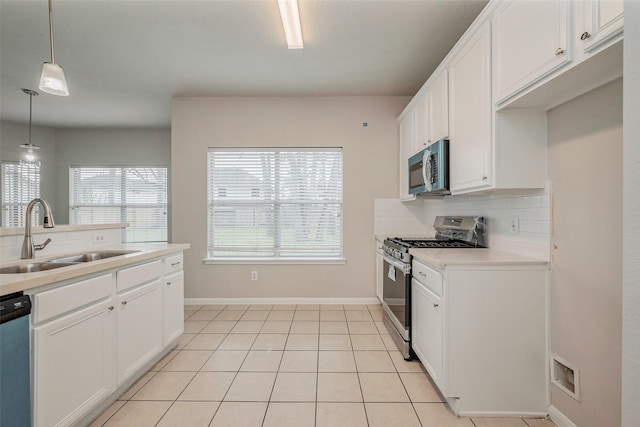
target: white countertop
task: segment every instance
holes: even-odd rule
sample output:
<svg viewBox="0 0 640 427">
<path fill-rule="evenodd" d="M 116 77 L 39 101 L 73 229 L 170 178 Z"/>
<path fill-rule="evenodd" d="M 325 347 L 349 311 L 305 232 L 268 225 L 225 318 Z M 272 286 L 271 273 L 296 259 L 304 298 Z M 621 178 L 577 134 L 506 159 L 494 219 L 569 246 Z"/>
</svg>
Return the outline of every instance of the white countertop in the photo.
<svg viewBox="0 0 640 427">
<path fill-rule="evenodd" d="M 450 248 L 442 249 L 423 249 L 413 248 L 408 251 L 416 259 L 437 268 L 443 269 L 447 266 L 462 266 L 466 265 L 471 266 L 512 265 L 531 265 L 548 266 L 548 262 L 544 260 L 528 257 L 491 249 L 454 249 Z"/>
<path fill-rule="evenodd" d="M 116 268 L 182 251 L 189 248 L 190 244 L 147 244 L 137 243 L 135 244 L 125 244 L 101 247 L 96 251 L 133 250 L 139 251 L 123 255 L 79 264 L 40 272 L 11 274 L 0 274 L 0 295 L 27 290 L 57 282 Z M 0 264 L 0 267 L 19 264 L 25 264 L 37 262 L 44 262 L 50 259 L 60 258 L 78 253 L 79 252 L 58 254 L 47 258 L 40 258 L 29 260 L 14 261 Z M 86 250 L 80 252 L 92 252 Z"/>
</svg>

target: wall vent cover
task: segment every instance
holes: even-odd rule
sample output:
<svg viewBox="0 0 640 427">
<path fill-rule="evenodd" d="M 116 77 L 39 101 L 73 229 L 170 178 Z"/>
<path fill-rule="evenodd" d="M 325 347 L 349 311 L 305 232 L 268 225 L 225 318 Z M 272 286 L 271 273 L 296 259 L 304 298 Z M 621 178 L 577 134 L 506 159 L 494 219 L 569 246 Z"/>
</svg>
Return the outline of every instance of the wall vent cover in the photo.
<svg viewBox="0 0 640 427">
<path fill-rule="evenodd" d="M 576 400 L 580 402 L 580 384 L 579 371 L 577 368 L 561 357 L 552 353 L 550 356 L 550 375 L 551 383 L 553 384 Z"/>
</svg>

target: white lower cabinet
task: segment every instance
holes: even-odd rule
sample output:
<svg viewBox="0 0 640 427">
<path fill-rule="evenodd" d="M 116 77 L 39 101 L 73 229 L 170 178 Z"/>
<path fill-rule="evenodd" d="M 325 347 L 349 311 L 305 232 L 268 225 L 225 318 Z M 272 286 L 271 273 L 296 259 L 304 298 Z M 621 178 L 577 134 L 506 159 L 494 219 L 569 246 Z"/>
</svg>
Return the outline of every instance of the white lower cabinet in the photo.
<svg viewBox="0 0 640 427">
<path fill-rule="evenodd" d="M 125 391 L 129 384 L 181 335 L 184 329 L 183 313 L 184 283 L 182 268 L 182 254 L 168 257 L 164 260 L 156 259 L 131 267 L 108 271 L 102 275 L 63 282 L 32 291 L 33 310 L 32 315 L 33 423 L 34 427 L 79 425 L 88 422 L 87 417 L 108 398 Z"/>
<path fill-rule="evenodd" d="M 181 335 L 184 331 L 184 276 L 182 271 L 164 277 L 162 286 L 164 287 L 162 296 L 163 298 L 163 346 L 166 346 Z"/>
<path fill-rule="evenodd" d="M 111 393 L 115 388 L 115 321 L 116 317 L 113 298 L 108 298 L 97 302 L 84 308 L 33 328 L 34 410 L 34 426 L 67 426 L 71 425 Z"/>
<path fill-rule="evenodd" d="M 425 286 L 414 278 L 412 281 L 412 304 L 411 308 L 412 312 L 412 325 L 419 325 L 419 327 L 413 329 L 412 338 L 412 348 L 425 367 L 435 383 L 439 386 L 441 386 L 443 364 L 443 316 L 441 304 L 441 298 L 431 291 Z"/>
<path fill-rule="evenodd" d="M 383 248 L 383 243 L 376 240 L 376 269 L 375 273 L 376 283 L 376 294 L 378 298 L 381 303 L 383 302 L 383 287 L 384 269 Z"/>
<path fill-rule="evenodd" d="M 141 368 L 147 362 L 160 352 L 162 344 L 162 298 L 159 278 L 149 283 L 118 295 L 117 302 L 118 311 L 117 330 L 118 367 L 117 372 L 118 385 L 122 383 Z"/>
<path fill-rule="evenodd" d="M 543 265 L 497 265 L 493 266 L 459 265 L 432 268 L 414 259 L 413 263 L 412 298 L 412 345 L 414 351 L 455 413 L 461 415 L 505 416 L 524 415 L 545 415 L 547 410 L 548 383 L 547 312 L 547 286 L 548 268 Z"/>
</svg>

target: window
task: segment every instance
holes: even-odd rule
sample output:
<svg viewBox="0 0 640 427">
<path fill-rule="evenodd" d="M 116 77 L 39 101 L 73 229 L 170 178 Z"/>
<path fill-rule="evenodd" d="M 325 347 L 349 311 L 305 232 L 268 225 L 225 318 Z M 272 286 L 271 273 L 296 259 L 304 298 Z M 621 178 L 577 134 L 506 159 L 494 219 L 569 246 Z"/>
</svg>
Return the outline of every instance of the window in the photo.
<svg viewBox="0 0 640 427">
<path fill-rule="evenodd" d="M 2 165 L 2 227 L 22 227 L 25 225 L 24 218 L 27 204 L 33 199 L 40 197 L 40 167 L 39 163 L 35 163 L 15 162 L 5 161 Z M 32 221 L 37 224 L 40 216 L 39 213 L 40 206 L 38 204 L 33 212 Z"/>
<path fill-rule="evenodd" d="M 167 242 L 167 167 L 70 167 L 70 223 L 79 224 L 130 223 L 123 233 L 123 242 Z"/>
<path fill-rule="evenodd" d="M 210 148 L 208 155 L 208 258 L 213 259 L 239 259 L 246 258 L 281 259 L 342 259 L 342 150 L 338 148 L 290 149 L 279 148 L 253 149 Z"/>
</svg>

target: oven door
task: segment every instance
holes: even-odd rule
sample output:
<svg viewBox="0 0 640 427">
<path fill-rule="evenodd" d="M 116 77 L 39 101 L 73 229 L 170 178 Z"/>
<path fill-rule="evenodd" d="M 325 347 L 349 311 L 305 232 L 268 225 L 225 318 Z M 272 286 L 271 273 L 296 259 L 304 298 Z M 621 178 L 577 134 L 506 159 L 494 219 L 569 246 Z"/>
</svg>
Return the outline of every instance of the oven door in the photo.
<svg viewBox="0 0 640 427">
<path fill-rule="evenodd" d="M 404 341 L 409 342 L 410 338 L 410 326 L 411 318 L 410 307 L 411 265 L 384 255 L 383 303 L 384 309 L 389 316 L 394 328 Z"/>
</svg>

